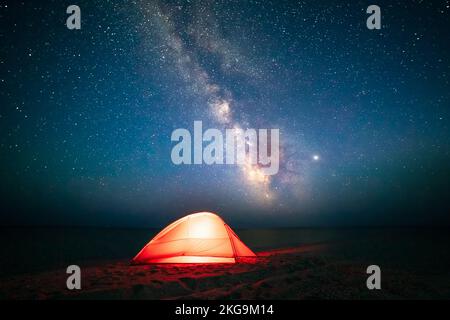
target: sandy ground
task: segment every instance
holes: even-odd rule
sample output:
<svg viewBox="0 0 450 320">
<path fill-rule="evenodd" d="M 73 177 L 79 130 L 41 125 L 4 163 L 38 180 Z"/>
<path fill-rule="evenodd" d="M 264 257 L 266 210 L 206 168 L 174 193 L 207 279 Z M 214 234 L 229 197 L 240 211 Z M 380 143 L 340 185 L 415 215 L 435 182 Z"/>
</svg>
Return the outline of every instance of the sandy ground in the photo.
<svg viewBox="0 0 450 320">
<path fill-rule="evenodd" d="M 393 299 L 416 298 L 450 298 L 450 291 L 447 286 L 449 277 L 445 275 L 433 276 L 432 274 L 420 277 L 407 271 L 383 270 L 382 290 L 372 292 L 366 288 L 366 265 L 339 258 L 330 253 L 331 244 L 317 244 L 292 248 L 258 252 L 258 258 L 244 260 L 237 264 L 167 265 L 130 266 L 129 261 L 113 261 L 82 267 L 82 289 L 78 291 L 69 291 L 66 287 L 67 274 L 64 269 L 40 273 L 13 276 L 1 279 L 0 298 L 7 299 Z"/>
</svg>

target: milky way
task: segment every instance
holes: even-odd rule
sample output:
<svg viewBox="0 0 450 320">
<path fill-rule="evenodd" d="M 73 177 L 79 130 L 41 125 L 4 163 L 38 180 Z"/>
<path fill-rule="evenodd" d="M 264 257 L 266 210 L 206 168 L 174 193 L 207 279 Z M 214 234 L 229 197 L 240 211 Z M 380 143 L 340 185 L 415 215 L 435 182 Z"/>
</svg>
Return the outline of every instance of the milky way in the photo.
<svg viewBox="0 0 450 320">
<path fill-rule="evenodd" d="M 1 27 L 0 76 L 0 156 L 3 204 L 1 223 L 129 225 L 162 225 L 189 212 L 204 210 L 218 212 L 228 221 L 239 226 L 435 223 L 449 221 L 448 193 L 450 177 L 449 2 L 381 1 L 382 30 L 368 30 L 366 24 L 368 3 L 308 1 L 172 1 L 77 1 L 82 13 L 81 30 L 67 30 L 66 25 L 66 4 L 59 1 L 12 1 L 0 4 Z M 199 165 L 177 166 L 171 162 L 171 132 L 179 127 L 191 130 L 195 120 L 203 121 L 204 128 L 280 128 L 280 171 L 274 176 L 262 175 L 258 166 Z"/>
<path fill-rule="evenodd" d="M 233 106 L 240 103 L 234 97 L 232 90 L 211 75 L 214 71 L 224 78 L 238 74 L 243 76 L 241 81 L 251 82 L 260 80 L 260 76 L 264 74 L 264 70 L 251 59 L 252 53 L 247 53 L 238 45 L 226 39 L 219 30 L 219 16 L 213 12 L 213 3 L 207 2 L 190 6 L 170 6 L 161 2 L 151 3 L 143 2 L 141 9 L 141 28 L 144 48 L 153 47 L 156 33 L 158 41 L 160 59 L 169 59 L 169 69 L 184 81 L 183 88 L 193 95 L 201 98 L 201 102 L 187 108 L 197 108 L 204 112 L 203 119 L 206 115 L 212 118 L 214 127 L 245 129 L 264 119 L 264 114 L 259 114 L 244 102 L 240 110 L 235 110 Z M 239 168 L 243 175 L 241 182 L 248 185 L 245 193 L 252 199 L 265 205 L 272 205 L 277 198 L 277 191 L 271 184 L 272 177 L 265 175 L 257 165 L 252 165 L 247 158 L 246 163 Z M 280 173 L 289 175 L 291 179 L 278 180 L 279 184 L 292 184 L 289 190 L 301 188 L 301 181 L 298 177 L 302 170 Z M 212 69 L 202 64 L 201 54 L 207 61 L 210 56 L 217 61 Z M 236 112 L 242 118 L 247 119 L 242 123 L 237 119 Z M 271 119 L 267 118 L 264 123 L 271 124 Z M 233 23 L 226 20 L 221 23 Z M 227 183 L 226 179 L 220 183 Z"/>
</svg>

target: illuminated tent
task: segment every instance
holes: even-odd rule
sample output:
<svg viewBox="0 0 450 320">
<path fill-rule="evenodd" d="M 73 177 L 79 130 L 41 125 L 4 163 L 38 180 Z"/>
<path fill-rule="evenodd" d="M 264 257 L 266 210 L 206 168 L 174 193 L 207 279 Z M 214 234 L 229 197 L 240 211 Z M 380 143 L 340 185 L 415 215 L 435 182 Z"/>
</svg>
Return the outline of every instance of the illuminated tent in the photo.
<svg viewBox="0 0 450 320">
<path fill-rule="evenodd" d="M 132 263 L 137 264 L 164 263 L 235 263 L 237 257 L 254 257 L 256 256 L 238 237 L 232 230 L 218 215 L 207 212 L 201 212 L 188 215 L 174 222 L 165 228 L 159 233 L 133 258 Z"/>
</svg>

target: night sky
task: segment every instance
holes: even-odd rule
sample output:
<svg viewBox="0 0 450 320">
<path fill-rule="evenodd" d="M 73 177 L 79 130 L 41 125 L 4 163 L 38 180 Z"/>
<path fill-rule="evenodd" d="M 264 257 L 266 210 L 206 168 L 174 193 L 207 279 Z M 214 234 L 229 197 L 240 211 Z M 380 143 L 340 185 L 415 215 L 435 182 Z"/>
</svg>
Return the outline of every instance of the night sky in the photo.
<svg viewBox="0 0 450 320">
<path fill-rule="evenodd" d="M 450 1 L 80 1 L 0 1 L 0 225 L 163 226 L 174 219 L 196 211 L 216 211 L 231 225 L 238 227 L 373 225 L 450 225 Z M 204 128 L 280 128 L 280 172 L 275 176 L 253 179 L 237 165 L 174 165 L 171 160 L 171 132 L 177 128 L 188 128 L 192 133 L 194 120 L 202 120 Z M 366 28 L 367 8 L 371 3 L 381 6 L 381 31 Z M 66 9 L 71 3 L 81 7 L 81 30 L 68 30 Z"/>
</svg>

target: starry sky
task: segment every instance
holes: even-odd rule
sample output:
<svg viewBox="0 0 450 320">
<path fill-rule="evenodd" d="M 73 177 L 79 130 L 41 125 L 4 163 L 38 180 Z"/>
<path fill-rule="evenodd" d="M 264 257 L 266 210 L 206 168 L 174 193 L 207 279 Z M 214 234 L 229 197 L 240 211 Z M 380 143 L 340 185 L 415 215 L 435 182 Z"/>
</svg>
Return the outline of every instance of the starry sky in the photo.
<svg viewBox="0 0 450 320">
<path fill-rule="evenodd" d="M 376 1 L 381 8 L 381 31 L 366 28 L 367 8 L 374 1 L 173 1 L 0 1 L 0 225 L 19 225 L 163 226 L 174 219 L 195 211 L 215 211 L 235 227 L 394 225 L 450 225 L 450 34 L 450 1 Z M 239 166 L 219 165 L 174 165 L 171 160 L 171 132 L 179 127 L 193 130 L 194 120 L 202 120 L 204 128 L 280 128 L 280 169 L 277 175 L 262 177 Z M 68 30 L 66 9 L 71 3 L 81 7 L 81 30 Z"/>
</svg>

